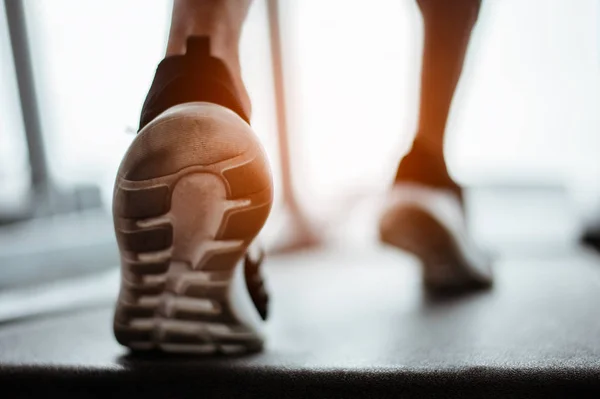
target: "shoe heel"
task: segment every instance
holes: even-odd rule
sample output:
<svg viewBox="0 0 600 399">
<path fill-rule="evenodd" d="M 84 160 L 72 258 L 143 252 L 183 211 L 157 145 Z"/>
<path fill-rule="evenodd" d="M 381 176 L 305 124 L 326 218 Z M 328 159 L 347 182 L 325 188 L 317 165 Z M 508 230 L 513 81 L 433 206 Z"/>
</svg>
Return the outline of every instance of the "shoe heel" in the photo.
<svg viewBox="0 0 600 399">
<path fill-rule="evenodd" d="M 258 350 L 263 346 L 262 320 L 249 294 L 244 275 L 244 256 L 249 245 L 259 232 L 267 219 L 272 203 L 272 183 L 270 170 L 260 144 L 254 139 L 244 152 L 208 165 L 198 162 L 172 173 L 144 180 L 129 180 L 120 172 L 115 185 L 113 211 L 116 235 L 121 254 L 122 283 L 114 319 L 114 331 L 118 342 L 135 350 L 155 350 L 178 353 L 235 353 Z M 171 114 L 171 120 L 181 124 L 181 118 L 193 118 L 195 114 L 184 108 L 183 114 Z M 166 121 L 162 123 L 160 132 L 153 131 L 151 124 L 144 135 L 164 134 Z M 203 135 L 199 135 L 199 145 L 210 146 Z M 231 143 L 240 148 L 244 144 Z"/>
</svg>

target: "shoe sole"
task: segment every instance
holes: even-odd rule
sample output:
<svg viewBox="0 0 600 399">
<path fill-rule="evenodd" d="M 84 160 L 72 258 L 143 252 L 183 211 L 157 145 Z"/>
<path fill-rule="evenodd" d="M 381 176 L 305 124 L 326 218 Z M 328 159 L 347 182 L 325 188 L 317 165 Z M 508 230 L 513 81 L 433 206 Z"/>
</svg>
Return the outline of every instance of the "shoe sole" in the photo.
<svg viewBox="0 0 600 399">
<path fill-rule="evenodd" d="M 392 228 L 384 228 L 380 230 L 380 238 L 382 242 L 416 255 L 422 262 L 424 287 L 429 291 L 435 293 L 452 293 L 487 288 L 492 285 L 492 279 L 490 274 L 480 272 L 469 263 L 468 258 L 481 257 L 483 256 L 458 239 L 441 223 L 427 211 L 417 206 L 408 205 L 395 210 L 387 217 L 392 218 L 393 222 L 387 224 Z M 486 264 L 488 260 L 478 260 Z"/>
<path fill-rule="evenodd" d="M 228 354 L 260 350 L 264 343 L 263 322 L 249 294 L 245 279 L 244 259 L 247 248 L 259 232 L 267 219 L 272 203 L 272 179 L 264 151 L 247 124 L 232 112 L 215 104 L 203 103 L 189 103 L 175 106 L 159 116 L 139 133 L 124 158 L 115 184 L 113 210 L 115 230 L 121 254 L 122 272 L 121 287 L 114 319 L 114 332 L 118 342 L 136 351 L 203 354 L 223 353 Z M 165 135 L 174 135 L 171 142 L 180 138 L 186 141 L 180 156 L 171 154 L 172 160 L 165 160 Z M 137 163 L 137 170 L 132 174 L 127 164 Z M 157 157 L 155 162 L 144 160 L 145 153 L 147 158 Z M 219 125 L 227 128 L 221 135 Z"/>
</svg>

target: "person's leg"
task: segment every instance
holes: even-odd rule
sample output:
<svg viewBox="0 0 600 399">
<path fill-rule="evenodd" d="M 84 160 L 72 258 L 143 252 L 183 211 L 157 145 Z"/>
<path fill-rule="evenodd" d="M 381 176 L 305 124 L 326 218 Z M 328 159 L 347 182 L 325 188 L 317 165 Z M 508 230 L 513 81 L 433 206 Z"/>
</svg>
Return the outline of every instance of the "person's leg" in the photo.
<svg viewBox="0 0 600 399">
<path fill-rule="evenodd" d="M 239 54 L 239 43 L 243 24 L 252 1 L 248 0 L 174 0 L 171 24 L 166 52 L 166 57 L 185 54 L 187 39 L 194 36 L 201 37 L 209 37 L 211 45 L 211 55 L 223 61 L 228 68 L 235 83 L 236 88 L 242 99 L 244 110 L 250 116 L 250 100 L 242 81 Z"/>
<path fill-rule="evenodd" d="M 473 28 L 478 16 L 481 0 L 456 0 L 452 1 L 434 0 L 418 0 L 424 23 L 424 44 L 422 60 L 420 105 L 417 138 L 428 143 L 431 149 L 438 157 L 443 157 L 444 132 L 454 92 L 462 71 L 465 56 Z"/>
<path fill-rule="evenodd" d="M 418 129 L 412 149 L 403 160 L 398 169 L 396 177 L 397 182 L 412 180 L 431 185 L 456 189 L 447 172 L 444 155 L 444 136 L 446 124 L 455 89 L 461 74 L 465 56 L 473 28 L 478 16 L 481 0 L 457 0 L 453 1 L 437 0 L 416 0 L 423 16 L 424 36 L 421 75 L 421 85 Z"/>
<path fill-rule="evenodd" d="M 115 336 L 119 342 L 133 349 L 192 353 L 235 352 L 260 349 L 263 343 L 262 324 L 267 315 L 267 298 L 259 271 L 261 253 L 248 250 L 266 220 L 272 204 L 272 178 L 264 150 L 249 125 L 250 105 L 240 75 L 238 48 L 242 26 L 250 4 L 249 0 L 175 0 L 166 57 L 159 65 L 142 110 L 139 132 L 123 159 L 115 182 L 113 209 L 115 229 L 121 255 L 122 282 L 114 320 Z"/>
<path fill-rule="evenodd" d="M 425 285 L 434 289 L 457 289 L 487 286 L 491 281 L 487 256 L 474 248 L 464 231 L 465 227 L 462 206 L 462 190 L 448 174 L 444 157 L 444 134 L 447 119 L 455 89 L 461 73 L 472 30 L 477 19 L 481 0 L 417 0 L 424 21 L 424 43 L 421 78 L 421 91 L 418 130 L 411 149 L 400 162 L 390 196 L 390 202 L 381 219 L 380 230 L 381 237 L 384 242 L 414 253 L 423 260 Z"/>
</svg>

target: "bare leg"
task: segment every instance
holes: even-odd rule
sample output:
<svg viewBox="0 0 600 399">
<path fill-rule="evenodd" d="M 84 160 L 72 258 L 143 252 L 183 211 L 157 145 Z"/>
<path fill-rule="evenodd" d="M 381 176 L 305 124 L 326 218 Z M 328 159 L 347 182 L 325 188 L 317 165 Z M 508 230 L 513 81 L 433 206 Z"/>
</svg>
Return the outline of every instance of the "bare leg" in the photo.
<svg viewBox="0 0 600 399">
<path fill-rule="evenodd" d="M 471 36 L 472 29 L 477 19 L 480 7 L 481 0 L 417 0 L 424 20 L 424 44 L 422 64 L 420 108 L 417 138 L 428 143 L 431 149 L 438 155 L 443 156 L 443 140 L 446 123 L 455 89 L 461 74 L 467 47 Z"/>
<path fill-rule="evenodd" d="M 462 69 L 466 51 L 474 24 L 480 8 L 480 0 L 457 0 L 453 1 L 437 0 L 417 0 L 423 16 L 424 24 L 424 43 L 422 67 L 420 107 L 418 129 L 412 149 L 402 160 L 398 168 L 395 183 L 414 182 L 436 188 L 451 189 L 461 198 L 463 192 L 450 177 L 447 170 L 443 151 L 445 127 L 452 100 Z"/>
<path fill-rule="evenodd" d="M 206 36 L 210 38 L 211 48 L 211 55 L 222 60 L 228 68 L 234 80 L 246 113 L 250 115 L 251 106 L 248 94 L 242 81 L 239 54 L 239 43 L 243 24 L 251 4 L 251 0 L 174 0 L 171 25 L 166 53 L 166 56 L 185 54 L 187 38 L 193 36 Z"/>
<path fill-rule="evenodd" d="M 425 34 L 421 83 L 421 94 L 418 132 L 410 152 L 401 160 L 397 173 L 395 184 L 390 194 L 389 202 L 380 222 L 380 237 L 384 242 L 416 255 L 422 260 L 424 283 L 431 291 L 458 291 L 485 288 L 492 285 L 491 258 L 469 238 L 463 210 L 462 189 L 448 174 L 443 152 L 444 130 L 454 92 L 460 76 L 469 39 L 480 8 L 480 0 L 417 0 L 423 16 Z"/>
</svg>

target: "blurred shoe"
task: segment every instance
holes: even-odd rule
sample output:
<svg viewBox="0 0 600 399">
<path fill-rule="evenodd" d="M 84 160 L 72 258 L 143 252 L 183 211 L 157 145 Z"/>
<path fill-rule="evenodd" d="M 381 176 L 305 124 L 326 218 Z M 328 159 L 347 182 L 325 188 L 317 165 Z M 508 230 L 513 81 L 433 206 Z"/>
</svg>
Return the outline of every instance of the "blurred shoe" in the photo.
<svg viewBox="0 0 600 399">
<path fill-rule="evenodd" d="M 457 292 L 489 287 L 492 283 L 491 258 L 474 244 L 467 231 L 461 188 L 448 175 L 443 159 L 430 153 L 426 147 L 416 142 L 410 152 L 405 156 L 400 164 L 394 185 L 390 192 L 387 204 L 380 220 L 380 239 L 385 243 L 414 254 L 422 261 L 424 286 L 431 291 L 440 292 Z"/>
<path fill-rule="evenodd" d="M 247 251 L 266 221 L 272 202 L 272 177 L 267 158 L 241 107 L 227 69 L 220 60 L 210 56 L 208 38 L 194 38 L 189 41 L 186 55 L 167 58 L 160 64 L 143 109 L 140 130 L 123 159 L 115 182 L 113 212 L 115 229 L 121 255 L 122 271 L 121 287 L 114 319 L 114 333 L 120 343 L 134 350 L 154 350 L 179 353 L 236 353 L 261 349 L 264 341 L 263 325 L 267 315 L 267 298 L 260 273 L 261 251 Z"/>
<path fill-rule="evenodd" d="M 596 226 L 588 226 L 584 232 L 581 238 L 582 242 L 595 250 L 600 252 L 600 224 Z"/>
</svg>

